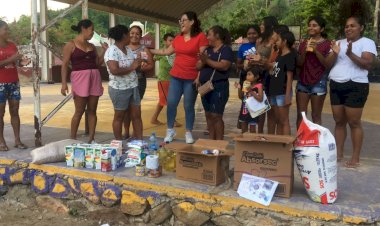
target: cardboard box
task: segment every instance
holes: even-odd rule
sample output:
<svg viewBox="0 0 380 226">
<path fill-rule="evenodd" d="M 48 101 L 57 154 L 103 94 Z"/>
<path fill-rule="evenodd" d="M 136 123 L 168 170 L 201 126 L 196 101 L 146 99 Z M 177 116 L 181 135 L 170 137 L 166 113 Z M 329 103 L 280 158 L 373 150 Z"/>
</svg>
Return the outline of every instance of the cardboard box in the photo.
<svg viewBox="0 0 380 226">
<path fill-rule="evenodd" d="M 228 141 L 199 139 L 192 145 L 174 142 L 166 145 L 165 148 L 177 152 L 176 159 L 176 178 L 182 180 L 190 181 L 205 184 L 217 186 L 225 181 L 228 174 L 230 157 L 233 153 L 233 151 L 227 149 Z M 204 150 L 212 150 L 217 149 L 222 152 L 218 155 L 207 155 L 200 153 Z"/>
<path fill-rule="evenodd" d="M 243 173 L 265 178 L 280 182 L 274 195 L 281 197 L 291 197 L 294 178 L 294 172 L 293 167 L 294 167 L 292 151 L 293 151 L 293 143 L 295 138 L 291 136 L 270 135 L 264 134 L 250 134 L 246 133 L 235 136 L 235 157 L 234 180 L 234 189 L 236 190 L 238 187 Z"/>
</svg>

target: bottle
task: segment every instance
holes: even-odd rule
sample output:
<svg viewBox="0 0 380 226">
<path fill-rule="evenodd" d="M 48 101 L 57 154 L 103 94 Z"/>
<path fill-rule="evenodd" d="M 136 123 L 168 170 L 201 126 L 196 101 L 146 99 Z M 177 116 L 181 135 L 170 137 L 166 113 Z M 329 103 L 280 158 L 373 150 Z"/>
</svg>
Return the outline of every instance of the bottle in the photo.
<svg viewBox="0 0 380 226">
<path fill-rule="evenodd" d="M 157 144 L 157 139 L 156 134 L 157 133 L 153 132 L 150 137 L 149 140 L 149 150 L 151 153 L 155 153 L 157 150 L 158 149 Z"/>
</svg>

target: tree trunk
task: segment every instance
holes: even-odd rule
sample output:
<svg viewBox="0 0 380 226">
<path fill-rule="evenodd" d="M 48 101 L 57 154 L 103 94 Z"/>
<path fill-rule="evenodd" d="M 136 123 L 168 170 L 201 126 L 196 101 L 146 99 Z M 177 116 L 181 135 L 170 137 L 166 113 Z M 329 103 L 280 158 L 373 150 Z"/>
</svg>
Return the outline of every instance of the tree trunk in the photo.
<svg viewBox="0 0 380 226">
<path fill-rule="evenodd" d="M 378 26 L 379 14 L 380 0 L 376 0 L 376 2 L 374 14 L 374 31 L 376 35 L 376 39 L 379 39 L 379 31 Z"/>
</svg>

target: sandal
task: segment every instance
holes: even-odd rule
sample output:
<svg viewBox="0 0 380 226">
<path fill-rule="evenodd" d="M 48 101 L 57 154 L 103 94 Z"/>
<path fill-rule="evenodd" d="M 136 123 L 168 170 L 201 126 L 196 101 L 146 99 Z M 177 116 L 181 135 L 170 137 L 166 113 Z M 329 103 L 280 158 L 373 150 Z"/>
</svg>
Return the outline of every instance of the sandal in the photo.
<svg viewBox="0 0 380 226">
<path fill-rule="evenodd" d="M 174 123 L 174 127 L 182 127 L 182 124 L 176 121 Z"/>
<path fill-rule="evenodd" d="M 164 123 L 158 120 L 154 121 L 151 121 L 151 124 L 158 125 L 164 125 Z"/>
<path fill-rule="evenodd" d="M 28 148 L 25 144 L 21 143 L 17 143 L 19 144 L 15 144 L 14 147 L 18 149 L 27 149 Z"/>
<path fill-rule="evenodd" d="M 0 151 L 4 151 L 3 152 L 10 150 L 9 149 L 6 144 L 2 143 L 4 144 L 0 144 Z"/>
<path fill-rule="evenodd" d="M 360 167 L 361 164 L 359 162 L 357 163 L 353 163 L 350 161 L 346 161 L 348 162 L 345 162 L 344 166 L 347 168 L 355 169 L 359 167 Z"/>
</svg>

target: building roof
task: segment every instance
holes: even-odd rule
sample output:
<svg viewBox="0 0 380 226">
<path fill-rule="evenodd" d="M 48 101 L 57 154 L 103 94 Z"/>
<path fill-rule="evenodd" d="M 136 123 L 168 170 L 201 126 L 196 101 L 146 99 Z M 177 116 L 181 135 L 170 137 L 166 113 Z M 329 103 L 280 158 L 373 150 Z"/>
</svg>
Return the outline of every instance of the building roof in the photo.
<svg viewBox="0 0 380 226">
<path fill-rule="evenodd" d="M 188 11 L 194 11 L 199 15 L 216 3 L 221 0 L 88 0 L 88 4 L 89 8 L 112 13 L 119 15 L 126 16 L 159 23 L 171 25 L 177 25 L 181 13 Z M 78 0 L 54 0 L 56 1 L 71 4 L 75 4 Z"/>
</svg>

